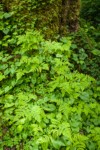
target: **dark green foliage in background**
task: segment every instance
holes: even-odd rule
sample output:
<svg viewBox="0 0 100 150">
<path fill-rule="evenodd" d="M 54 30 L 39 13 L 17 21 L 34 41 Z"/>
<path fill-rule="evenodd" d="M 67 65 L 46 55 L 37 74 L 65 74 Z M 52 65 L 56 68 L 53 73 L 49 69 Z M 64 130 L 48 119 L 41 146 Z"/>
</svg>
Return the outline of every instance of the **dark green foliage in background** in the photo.
<svg viewBox="0 0 100 150">
<path fill-rule="evenodd" d="M 72 34 L 72 42 L 73 40 L 71 48 L 73 53 L 72 54 L 71 61 L 74 65 L 74 68 L 72 69 L 78 69 L 79 72 L 84 72 L 82 73 L 88 74 L 94 77 L 94 78 L 98 80 L 99 83 L 100 79 L 100 66 L 99 68 L 100 64 L 100 44 L 99 40 L 100 36 L 98 29 L 97 29 L 92 26 L 85 25 L 84 27 L 79 30 L 76 34 Z"/>
<path fill-rule="evenodd" d="M 98 0 L 89 0 L 85 1 L 87 0 L 82 0 L 82 6 L 81 15 L 88 23 L 89 21 L 93 24 L 91 25 L 98 26 L 98 24 L 100 28 L 100 1 Z"/>
</svg>

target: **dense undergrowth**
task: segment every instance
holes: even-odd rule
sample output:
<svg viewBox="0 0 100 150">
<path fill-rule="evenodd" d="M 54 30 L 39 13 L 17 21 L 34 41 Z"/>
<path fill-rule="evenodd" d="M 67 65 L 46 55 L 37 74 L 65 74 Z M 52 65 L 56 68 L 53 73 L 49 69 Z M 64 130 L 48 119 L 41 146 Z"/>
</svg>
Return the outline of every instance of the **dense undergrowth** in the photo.
<svg viewBox="0 0 100 150">
<path fill-rule="evenodd" d="M 1 17 L 0 28 L 0 150 L 53 150 L 100 150 L 100 103 L 99 105 L 100 97 L 100 77 L 99 62 L 100 64 L 99 37 L 98 28 L 96 28 L 91 25 L 86 25 L 80 28 L 79 32 L 71 34 L 67 37 L 60 38 L 54 37 L 55 40 L 47 40 L 42 36 L 40 32 L 36 30 L 30 25 L 26 27 L 23 21 L 19 20 L 19 26 L 16 25 L 14 12 L 3 12 L 1 7 L 0 19 Z"/>
<path fill-rule="evenodd" d="M 75 69 L 82 73 L 87 74 L 95 78 L 98 82 L 99 85 L 100 83 L 100 66 L 99 68 L 100 64 L 100 41 L 99 43 L 100 36 L 99 29 L 94 28 L 94 27 L 89 25 L 85 25 L 85 27 L 81 28 L 75 35 L 75 33 L 71 35 L 72 39 L 72 46 L 71 44 L 72 55 L 70 59 L 71 61 L 74 65 L 73 69 Z"/>
<path fill-rule="evenodd" d="M 24 150 L 33 149 L 41 149 L 45 150 L 50 149 L 64 149 L 68 150 L 81 149 L 90 149 L 88 150 L 100 149 L 99 141 L 100 131 L 99 124 L 100 126 L 100 115 L 99 96 L 100 88 L 96 86 L 96 81 L 92 77 L 83 74 L 76 71 L 72 72 L 71 70 L 73 66 L 69 61 L 71 53 L 70 46 L 71 48 L 71 42 L 69 38 L 62 38 L 61 42 L 57 42 L 45 41 L 41 35 L 36 31 L 28 31 L 24 34 L 16 37 L 17 45 L 10 54 L 5 51 L 0 51 L 0 59 L 1 63 L 0 68 L 0 84 L 1 86 L 0 91 L 1 115 L 1 149 L 8 147 L 14 147 L 14 146 L 18 149 L 26 149 Z"/>
</svg>

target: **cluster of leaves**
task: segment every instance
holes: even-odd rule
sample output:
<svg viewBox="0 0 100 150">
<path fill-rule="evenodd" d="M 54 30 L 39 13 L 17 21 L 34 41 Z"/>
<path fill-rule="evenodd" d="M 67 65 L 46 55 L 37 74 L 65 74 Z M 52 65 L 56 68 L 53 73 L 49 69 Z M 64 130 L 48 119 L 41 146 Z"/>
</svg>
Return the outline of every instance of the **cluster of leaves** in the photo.
<svg viewBox="0 0 100 150">
<path fill-rule="evenodd" d="M 84 150 L 99 150 L 100 148 L 100 106 L 99 102 L 100 92 L 100 87 L 96 87 L 95 79 L 86 75 L 76 72 L 78 71 L 70 72 L 73 65 L 69 62 L 69 58 L 71 54 L 71 40 L 68 38 L 62 38 L 61 42 L 57 42 L 45 41 L 38 31 L 28 30 L 25 34 L 17 36 L 11 39 L 10 38 L 6 40 L 7 45 L 4 45 L 3 40 L 1 44 L 4 49 L 16 38 L 16 48 L 13 47 L 13 51 L 9 53 L 9 51 L 3 49 L 0 53 L 0 111 L 0 127 L 0 140 L 1 138 L 0 147 L 1 150 L 8 148 L 12 148 L 26 150 L 52 150 L 56 149 L 60 150 L 73 150 L 77 149 Z"/>
<path fill-rule="evenodd" d="M 78 32 L 73 34 L 72 37 L 72 41 L 73 41 L 71 46 L 72 52 L 72 56 L 70 60 L 74 65 L 73 69 L 75 69 L 76 71 L 76 69 L 80 72 L 87 74 L 94 77 L 94 78 L 98 80 L 99 83 L 100 79 L 100 75 L 99 77 L 100 71 L 100 67 L 99 69 L 100 63 L 100 44 L 99 40 L 100 36 L 98 29 L 97 29 L 92 26 L 84 24 L 84 25 Z"/>
</svg>

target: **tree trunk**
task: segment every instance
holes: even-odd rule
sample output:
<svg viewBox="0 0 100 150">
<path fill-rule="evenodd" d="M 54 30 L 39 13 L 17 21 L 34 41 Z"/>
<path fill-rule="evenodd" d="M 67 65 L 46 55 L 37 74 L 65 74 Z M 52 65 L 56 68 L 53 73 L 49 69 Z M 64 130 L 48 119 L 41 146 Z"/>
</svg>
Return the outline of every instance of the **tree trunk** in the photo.
<svg viewBox="0 0 100 150">
<path fill-rule="evenodd" d="M 62 35 L 66 35 L 67 32 L 76 32 L 78 30 L 79 26 L 79 22 L 80 6 L 80 0 L 62 0 L 61 11 L 60 19 L 60 23 L 59 28 L 60 26 L 59 33 Z"/>
<path fill-rule="evenodd" d="M 80 0 L 69 0 L 70 5 L 69 3 L 70 7 L 69 8 L 68 20 L 69 30 L 70 32 L 74 32 L 78 31 L 79 27 L 79 22 L 80 8 Z"/>
<path fill-rule="evenodd" d="M 61 3 L 61 9 L 59 17 L 60 15 L 60 20 L 59 31 L 60 36 L 61 35 L 65 35 L 67 32 L 67 19 L 69 7 L 69 0 L 62 0 Z"/>
</svg>

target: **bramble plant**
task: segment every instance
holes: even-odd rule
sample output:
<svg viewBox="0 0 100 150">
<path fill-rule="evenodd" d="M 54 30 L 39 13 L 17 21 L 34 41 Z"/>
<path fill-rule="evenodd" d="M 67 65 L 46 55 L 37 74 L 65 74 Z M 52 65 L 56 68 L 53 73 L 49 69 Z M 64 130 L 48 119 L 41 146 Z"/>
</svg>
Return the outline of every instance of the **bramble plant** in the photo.
<svg viewBox="0 0 100 150">
<path fill-rule="evenodd" d="M 25 34 L 21 35 L 15 37 L 17 45 L 9 55 L 9 51 L 0 51 L 0 86 L 1 84 L 0 93 L 0 104 L 1 109 L 0 114 L 0 123 L 1 127 L 0 134 L 1 138 L 0 147 L 1 150 L 8 148 L 14 148 L 18 150 L 54 150 L 58 149 L 65 150 L 84 150 L 88 149 L 89 150 L 100 150 L 100 106 L 99 101 L 100 91 L 100 87 L 96 87 L 96 83 L 95 79 L 87 75 L 85 75 L 76 71 L 73 72 L 71 71 L 72 65 L 69 61 L 71 54 L 71 38 L 62 38 L 61 42 L 48 41 L 44 40 L 42 36 L 38 31 L 28 30 Z M 8 39 L 6 42 L 8 43 L 12 41 L 12 39 Z"/>
</svg>

